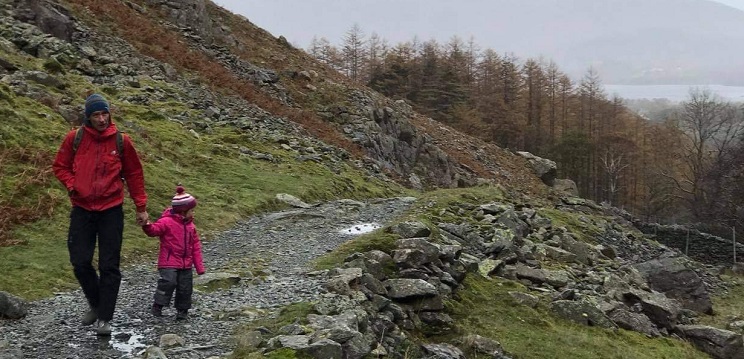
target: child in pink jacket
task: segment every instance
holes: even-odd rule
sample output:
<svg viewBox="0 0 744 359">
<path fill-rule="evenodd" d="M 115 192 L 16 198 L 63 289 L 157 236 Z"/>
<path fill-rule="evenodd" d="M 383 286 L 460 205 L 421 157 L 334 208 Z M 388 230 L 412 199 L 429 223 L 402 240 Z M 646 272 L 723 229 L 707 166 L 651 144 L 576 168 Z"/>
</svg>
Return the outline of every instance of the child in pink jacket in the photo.
<svg viewBox="0 0 744 359">
<path fill-rule="evenodd" d="M 167 208 L 156 222 L 145 224 L 142 228 L 146 235 L 153 237 L 157 236 L 160 240 L 160 247 L 158 261 L 158 270 L 160 277 L 158 281 L 151 312 L 155 317 L 161 317 L 163 307 L 169 306 L 172 294 L 176 291 L 174 305 L 177 310 L 176 320 L 186 320 L 192 303 L 193 280 L 192 267 L 195 267 L 198 275 L 205 274 L 205 268 L 203 262 L 200 240 L 193 222 L 194 212 L 197 202 L 195 198 L 186 192 L 183 187 L 179 185 L 172 200 L 171 207 Z"/>
</svg>

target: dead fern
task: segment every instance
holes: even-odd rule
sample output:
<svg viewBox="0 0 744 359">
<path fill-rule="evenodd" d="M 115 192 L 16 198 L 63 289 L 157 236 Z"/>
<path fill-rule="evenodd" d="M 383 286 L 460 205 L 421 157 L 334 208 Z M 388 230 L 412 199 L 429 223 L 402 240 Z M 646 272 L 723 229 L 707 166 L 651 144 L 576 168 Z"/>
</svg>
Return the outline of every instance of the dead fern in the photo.
<svg viewBox="0 0 744 359">
<path fill-rule="evenodd" d="M 4 195 L 0 199 L 0 246 L 10 246 L 24 243 L 24 241 L 11 237 L 12 228 L 22 224 L 29 223 L 53 214 L 55 208 L 63 199 L 59 198 L 49 191 L 43 191 L 44 188 L 49 188 L 54 179 L 51 164 L 53 160 L 53 154 L 35 149 L 15 148 L 4 148 L 0 153 L 0 176 L 13 178 L 12 187 L 3 191 Z M 18 168 L 22 168 L 18 173 L 8 173 L 8 168 Z"/>
</svg>

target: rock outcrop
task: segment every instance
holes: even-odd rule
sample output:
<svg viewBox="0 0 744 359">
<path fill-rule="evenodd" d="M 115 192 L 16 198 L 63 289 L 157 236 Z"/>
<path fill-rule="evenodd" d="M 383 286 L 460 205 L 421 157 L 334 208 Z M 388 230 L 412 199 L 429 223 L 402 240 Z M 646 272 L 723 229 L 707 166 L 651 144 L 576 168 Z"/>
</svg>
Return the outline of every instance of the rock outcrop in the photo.
<svg viewBox="0 0 744 359">
<path fill-rule="evenodd" d="M 602 244 L 578 240 L 578 234 L 556 224 L 541 211 L 526 207 L 518 208 L 508 203 L 485 203 L 454 206 L 446 211 L 459 214 L 460 223 L 438 222 L 437 236 L 422 223 L 408 222 L 389 227 L 388 231 L 401 237 L 390 254 L 377 251 L 355 254 L 346 259 L 344 266 L 327 272 L 329 295 L 315 310 L 328 317 L 320 322 L 315 315 L 307 318 L 314 330 L 303 334 L 302 340 L 286 341 L 282 335 L 268 340 L 273 349 L 283 346 L 301 351 L 320 359 L 313 352 L 316 346 L 340 348 L 342 358 L 361 358 L 374 352 L 394 353 L 396 346 L 408 340 L 405 332 L 409 330 L 432 334 L 445 333 L 453 324 L 453 320 L 444 309 L 443 301 L 451 299 L 467 276 L 499 277 L 524 284 L 526 291 L 511 293 L 517 303 L 527 306 L 545 305 L 558 317 L 584 325 L 614 330 L 620 328 L 636 331 L 652 337 L 678 335 L 715 358 L 738 358 L 744 355 L 741 336 L 730 331 L 696 324 L 696 316 L 712 311 L 708 290 L 718 283 L 704 283 L 706 268 L 686 258 L 678 251 L 643 238 L 636 238 L 632 227 L 621 227 L 622 217 L 613 222 L 602 216 L 584 215 L 586 223 L 605 232 L 597 238 L 607 238 Z M 468 347 L 459 348 L 443 343 L 423 344 L 422 353 L 439 353 L 440 357 L 459 358 Z M 649 260 L 618 249 L 635 246 L 639 251 L 658 254 Z M 510 358 L 497 344 L 492 354 L 497 358 Z M 576 207 L 591 206 L 600 215 L 602 206 L 585 201 Z M 387 274 L 379 269 L 395 263 L 396 272 Z M 546 269 L 562 263 L 566 269 Z M 320 333 L 337 333 L 331 337 Z M 326 303 L 347 303 L 332 306 Z M 338 323 L 349 323 L 340 328 Z"/>
</svg>

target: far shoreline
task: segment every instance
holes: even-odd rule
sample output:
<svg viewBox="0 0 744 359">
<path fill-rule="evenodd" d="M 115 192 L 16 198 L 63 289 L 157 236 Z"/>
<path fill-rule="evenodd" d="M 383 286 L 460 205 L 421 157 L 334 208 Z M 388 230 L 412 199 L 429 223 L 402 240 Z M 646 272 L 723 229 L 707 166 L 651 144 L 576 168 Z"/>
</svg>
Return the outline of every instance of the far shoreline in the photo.
<svg viewBox="0 0 744 359">
<path fill-rule="evenodd" d="M 605 84 L 604 87 L 606 94 L 610 97 L 617 95 L 624 99 L 633 100 L 646 99 L 650 100 L 657 99 L 666 99 L 673 102 L 681 102 L 687 100 L 691 89 L 695 88 L 706 89 L 726 100 L 734 102 L 744 102 L 744 86 L 733 86 L 712 84 L 690 85 L 623 85 Z"/>
</svg>

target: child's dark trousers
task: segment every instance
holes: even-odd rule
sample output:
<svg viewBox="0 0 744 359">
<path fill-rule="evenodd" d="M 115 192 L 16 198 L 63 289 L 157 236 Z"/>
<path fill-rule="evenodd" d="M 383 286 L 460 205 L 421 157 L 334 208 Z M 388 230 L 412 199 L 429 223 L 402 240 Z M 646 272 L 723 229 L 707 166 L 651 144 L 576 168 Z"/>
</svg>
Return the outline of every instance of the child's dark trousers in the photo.
<svg viewBox="0 0 744 359">
<path fill-rule="evenodd" d="M 164 307 L 170 306 L 170 300 L 175 290 L 175 296 L 174 307 L 179 310 L 187 310 L 191 308 L 192 301 L 193 281 L 193 276 L 192 269 L 158 268 L 160 277 L 157 284 L 157 288 L 154 295 L 154 303 Z"/>
</svg>

